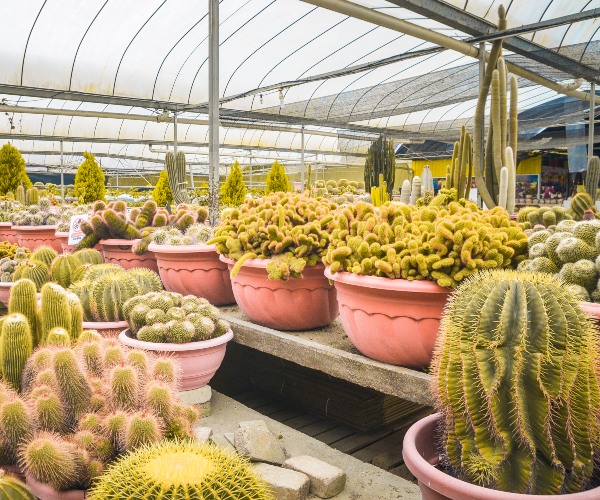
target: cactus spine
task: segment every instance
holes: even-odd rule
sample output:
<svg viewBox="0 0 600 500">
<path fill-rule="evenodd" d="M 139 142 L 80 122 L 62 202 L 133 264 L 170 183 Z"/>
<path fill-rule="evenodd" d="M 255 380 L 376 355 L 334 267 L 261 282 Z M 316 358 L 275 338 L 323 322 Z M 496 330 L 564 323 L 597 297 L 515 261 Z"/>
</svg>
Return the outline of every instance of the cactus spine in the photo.
<svg viewBox="0 0 600 500">
<path fill-rule="evenodd" d="M 9 315 L 3 320 L 0 341 L 0 367 L 3 379 L 17 390 L 21 389 L 21 377 L 27 358 L 31 355 L 33 347 L 33 342 L 30 327 L 26 317 L 21 314 L 14 313 Z"/>
<path fill-rule="evenodd" d="M 395 179 L 395 172 L 396 168 L 395 157 L 394 142 L 382 136 L 370 145 L 367 155 L 364 172 L 365 185 L 367 192 L 371 192 L 372 187 L 382 186 L 379 178 L 380 174 L 383 175 L 388 196 L 391 197 Z"/>
<path fill-rule="evenodd" d="M 591 198 L 594 205 L 597 198 L 598 184 L 600 180 L 600 158 L 593 156 L 588 161 L 587 177 L 586 175 L 585 188 L 586 192 Z"/>
</svg>

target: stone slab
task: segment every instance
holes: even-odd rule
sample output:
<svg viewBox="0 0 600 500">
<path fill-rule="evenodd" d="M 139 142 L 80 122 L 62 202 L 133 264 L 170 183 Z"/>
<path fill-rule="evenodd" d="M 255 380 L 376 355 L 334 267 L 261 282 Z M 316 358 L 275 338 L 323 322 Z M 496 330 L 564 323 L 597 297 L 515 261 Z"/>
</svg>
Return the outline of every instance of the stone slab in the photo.
<svg viewBox="0 0 600 500">
<path fill-rule="evenodd" d="M 269 486 L 276 500 L 303 500 L 307 498 L 310 486 L 310 480 L 308 476 L 299 472 L 263 463 L 256 463 L 252 467 L 264 480 Z"/>
<path fill-rule="evenodd" d="M 346 475 L 342 469 L 314 457 L 306 455 L 301 455 L 285 460 L 283 467 L 305 474 L 310 478 L 310 492 L 319 497 L 325 499 L 333 497 L 340 493 L 343 489 L 346 481 Z"/>
<path fill-rule="evenodd" d="M 281 443 L 277 438 L 269 429 L 263 420 L 252 420 L 250 421 L 241 421 L 238 428 L 235 432 L 234 439 L 234 445 L 238 453 L 254 462 L 265 462 L 271 464 L 282 465 L 286 458 L 284 449 Z"/>
</svg>

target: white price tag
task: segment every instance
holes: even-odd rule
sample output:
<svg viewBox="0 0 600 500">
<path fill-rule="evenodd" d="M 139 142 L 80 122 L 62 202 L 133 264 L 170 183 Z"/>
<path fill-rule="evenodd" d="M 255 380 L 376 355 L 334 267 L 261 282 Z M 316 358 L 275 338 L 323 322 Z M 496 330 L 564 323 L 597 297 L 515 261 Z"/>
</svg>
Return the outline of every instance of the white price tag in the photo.
<svg viewBox="0 0 600 500">
<path fill-rule="evenodd" d="M 84 238 L 85 234 L 81 229 L 81 223 L 88 220 L 90 218 L 90 214 L 80 214 L 71 217 L 70 221 L 68 245 L 74 245 L 80 242 Z"/>
</svg>

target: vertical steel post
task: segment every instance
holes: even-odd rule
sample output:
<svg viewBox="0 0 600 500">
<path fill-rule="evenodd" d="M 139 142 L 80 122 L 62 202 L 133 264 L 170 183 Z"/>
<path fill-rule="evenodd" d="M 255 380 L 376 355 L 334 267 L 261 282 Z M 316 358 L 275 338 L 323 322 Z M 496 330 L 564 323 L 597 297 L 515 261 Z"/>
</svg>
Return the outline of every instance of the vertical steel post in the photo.
<svg viewBox="0 0 600 500">
<path fill-rule="evenodd" d="M 250 156 L 249 161 L 249 176 L 250 174 L 249 183 L 250 189 L 254 188 L 253 187 L 253 175 L 252 156 Z M 251 152 L 250 153 L 251 155 Z"/>
<path fill-rule="evenodd" d="M 302 126 L 301 129 L 301 179 L 300 177 L 301 185 L 301 192 L 303 192 L 305 188 L 305 143 L 304 126 Z"/>
<path fill-rule="evenodd" d="M 209 177 L 210 221 L 213 226 L 218 223 L 219 215 L 219 174 L 220 170 L 219 159 L 219 0 L 209 0 L 209 81 L 208 83 L 209 91 Z"/>
<path fill-rule="evenodd" d="M 483 85 L 484 78 L 486 66 L 486 41 L 479 43 L 479 86 L 480 92 Z M 485 158 L 485 143 L 486 139 L 485 126 L 485 119 L 484 121 L 484 125 L 481 129 L 480 142 L 480 156 L 482 163 Z"/>
<path fill-rule="evenodd" d="M 589 110 L 588 139 L 588 159 L 594 156 L 594 143 L 595 121 L 595 83 L 591 81 L 590 86 L 590 106 Z"/>
<path fill-rule="evenodd" d="M 61 195 L 62 201 L 64 204 L 65 198 L 64 187 L 64 172 L 63 151 L 63 141 L 61 138 L 60 143 L 60 161 L 61 183 Z"/>
</svg>

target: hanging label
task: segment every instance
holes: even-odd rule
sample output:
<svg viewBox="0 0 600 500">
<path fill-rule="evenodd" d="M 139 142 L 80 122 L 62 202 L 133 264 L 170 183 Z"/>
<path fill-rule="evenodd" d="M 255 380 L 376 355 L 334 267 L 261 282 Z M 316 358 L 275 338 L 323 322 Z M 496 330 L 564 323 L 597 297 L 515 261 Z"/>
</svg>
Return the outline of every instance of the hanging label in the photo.
<svg viewBox="0 0 600 500">
<path fill-rule="evenodd" d="M 72 216 L 70 220 L 68 245 L 74 245 L 80 242 L 84 238 L 85 234 L 81 229 L 81 224 L 86 221 L 90 218 L 90 214 L 80 214 Z"/>
</svg>

